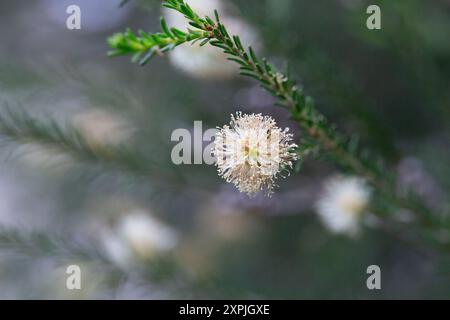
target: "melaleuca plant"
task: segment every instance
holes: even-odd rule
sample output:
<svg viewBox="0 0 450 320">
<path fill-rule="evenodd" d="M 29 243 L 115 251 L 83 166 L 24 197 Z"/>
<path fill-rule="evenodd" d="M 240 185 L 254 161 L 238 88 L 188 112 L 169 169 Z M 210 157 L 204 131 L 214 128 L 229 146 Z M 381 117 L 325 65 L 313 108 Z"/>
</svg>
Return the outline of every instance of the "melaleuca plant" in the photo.
<svg viewBox="0 0 450 320">
<path fill-rule="evenodd" d="M 418 198 L 411 193 L 400 195 L 396 192 L 397 182 L 396 174 L 388 168 L 382 159 L 361 146 L 356 135 L 346 136 L 338 131 L 316 107 L 313 98 L 305 94 L 301 86 L 297 84 L 291 75 L 288 68 L 282 71 L 278 69 L 264 58 L 259 57 L 253 48 L 244 44 L 239 36 L 230 34 L 216 10 L 213 17 L 198 15 L 185 0 L 164 0 L 163 6 L 184 16 L 188 22 L 184 30 L 168 26 L 164 18 L 161 18 L 161 32 L 149 33 L 142 31 L 135 33 L 130 30 L 115 34 L 108 39 L 110 56 L 131 55 L 133 61 L 145 66 L 152 57 L 176 50 L 177 46 L 197 43 L 201 46 L 210 45 L 222 50 L 230 60 L 239 66 L 241 75 L 252 78 L 277 99 L 277 105 L 284 107 L 289 111 L 292 119 L 298 124 L 304 135 L 297 147 L 297 151 L 301 159 L 311 154 L 320 154 L 329 158 L 339 165 L 345 172 L 363 179 L 370 187 L 376 201 L 371 201 L 370 211 L 379 221 L 377 225 L 394 234 L 399 226 L 395 215 L 401 208 L 413 213 L 415 223 L 410 228 L 417 228 L 418 233 L 439 246 L 446 245 L 440 242 L 434 237 L 437 229 L 446 229 L 449 225 L 449 221 L 445 220 L 429 210 Z"/>
</svg>

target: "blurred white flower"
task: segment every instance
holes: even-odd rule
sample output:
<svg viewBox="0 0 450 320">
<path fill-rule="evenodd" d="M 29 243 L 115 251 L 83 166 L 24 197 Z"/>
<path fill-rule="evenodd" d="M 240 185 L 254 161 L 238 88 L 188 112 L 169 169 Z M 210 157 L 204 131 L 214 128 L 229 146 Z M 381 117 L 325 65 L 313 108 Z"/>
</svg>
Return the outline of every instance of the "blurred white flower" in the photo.
<svg viewBox="0 0 450 320">
<path fill-rule="evenodd" d="M 202 78 L 212 78 L 217 79 L 228 78 L 238 74 L 238 66 L 233 62 L 227 60 L 227 55 L 219 48 L 208 45 L 201 47 L 199 41 L 193 45 L 189 44 L 180 45 L 169 54 L 169 59 L 174 66 L 195 77 Z M 254 29 L 240 19 L 226 15 L 223 1 L 215 0 L 190 0 L 189 5 L 201 16 L 205 16 L 214 17 L 214 9 L 217 9 L 221 14 L 221 19 L 228 31 L 232 35 L 239 34 L 244 44 L 251 44 L 254 48 L 258 48 L 258 38 Z M 188 26 L 188 21 L 178 12 L 169 9 L 165 9 L 165 17 L 170 27 L 175 27 L 181 30 L 185 30 Z"/>
<path fill-rule="evenodd" d="M 348 177 L 336 176 L 331 178 L 326 182 L 324 192 L 321 196 L 316 205 L 317 211 L 325 226 L 331 231 L 337 233 L 343 233 L 354 237 L 358 232 L 362 218 L 370 200 L 371 191 L 363 179 L 355 177 Z"/>
<path fill-rule="evenodd" d="M 75 115 L 73 119 L 73 125 L 80 133 L 86 141 L 91 147 L 96 147 L 104 145 L 115 145 L 123 143 L 131 137 L 131 129 L 127 121 L 119 116 L 103 110 L 97 109 L 91 110 L 83 111 Z"/>
<path fill-rule="evenodd" d="M 219 174 L 228 182 L 232 183 L 242 192 L 251 196 L 262 190 L 266 190 L 268 194 L 272 193 L 275 183 L 274 181 L 282 170 L 287 168 L 291 168 L 293 163 L 297 159 L 297 155 L 293 149 L 298 146 L 292 142 L 293 135 L 289 132 L 289 128 L 282 130 L 276 126 L 276 122 L 271 117 L 258 114 L 247 115 L 237 111 L 235 118 L 233 114 L 230 125 L 225 125 L 216 135 L 213 150 L 215 156 Z"/>
<path fill-rule="evenodd" d="M 145 212 L 137 210 L 127 215 L 120 221 L 117 229 L 120 237 L 125 240 L 135 253 L 141 257 L 150 257 L 157 253 L 165 252 L 174 248 L 177 243 L 177 235 L 173 230 Z"/>
<path fill-rule="evenodd" d="M 104 230 L 101 236 L 104 244 L 105 249 L 110 258 L 119 265 L 125 267 L 131 263 L 135 258 L 146 260 L 167 252 L 174 248 L 178 242 L 178 237 L 176 232 L 143 210 L 133 210 L 120 219 L 112 230 Z"/>
</svg>

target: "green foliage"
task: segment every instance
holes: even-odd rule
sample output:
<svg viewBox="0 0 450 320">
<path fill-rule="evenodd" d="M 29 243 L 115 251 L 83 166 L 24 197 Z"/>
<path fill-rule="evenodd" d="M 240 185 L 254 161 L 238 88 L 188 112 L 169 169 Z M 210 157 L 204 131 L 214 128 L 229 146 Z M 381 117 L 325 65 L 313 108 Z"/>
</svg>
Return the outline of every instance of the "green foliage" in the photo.
<svg viewBox="0 0 450 320">
<path fill-rule="evenodd" d="M 26 254 L 40 256 L 44 255 L 58 257 L 65 260 L 76 259 L 84 261 L 95 261 L 100 262 L 107 266 L 111 266 L 110 259 L 103 254 L 101 250 L 98 250 L 94 247 L 74 241 L 72 238 L 59 234 L 50 234 L 37 231 L 31 231 L 27 233 L 22 232 L 13 228 L 0 227 L 0 247 L 3 249 L 12 249 L 19 250 Z"/>
<path fill-rule="evenodd" d="M 209 44 L 222 50 L 228 55 L 228 59 L 239 65 L 241 75 L 255 79 L 267 91 L 277 98 L 277 104 L 287 108 L 290 112 L 292 117 L 320 150 L 325 151 L 327 155 L 344 169 L 353 174 L 364 177 L 375 189 L 376 193 L 391 213 L 400 208 L 408 209 L 415 213 L 417 221 L 426 223 L 433 228 L 440 228 L 439 222 L 436 222 L 431 211 L 418 200 L 410 196 L 398 196 L 396 190 L 396 175 L 388 170 L 382 158 L 360 146 L 358 135 L 347 137 L 336 130 L 335 126 L 329 123 L 323 114 L 316 109 L 313 98 L 306 95 L 303 90 L 290 75 L 288 66 L 284 72 L 280 71 L 265 59 L 258 56 L 251 46 L 246 48 L 238 35 L 230 35 L 226 27 L 220 20 L 219 14 L 216 10 L 214 20 L 207 16 L 201 17 L 183 0 L 165 0 L 163 6 L 179 12 L 188 20 L 189 25 L 195 29 L 188 28 L 187 33 L 168 27 L 162 18 L 161 23 L 162 33 L 149 34 L 144 32 L 140 32 L 140 37 L 136 37 L 131 31 L 115 35 L 109 39 L 109 44 L 114 50 L 109 54 L 114 55 L 133 54 L 133 61 L 140 60 L 141 65 L 147 63 L 156 51 L 161 53 L 174 49 L 177 45 L 188 42 L 195 42 L 202 40 L 201 45 Z"/>
<path fill-rule="evenodd" d="M 173 49 L 177 46 L 184 43 L 189 42 L 195 43 L 197 41 L 208 38 L 207 33 L 198 31 L 189 28 L 187 33 L 175 28 L 168 29 L 165 19 L 161 18 L 161 25 L 163 33 L 149 34 L 139 30 L 139 35 L 135 35 L 131 30 L 128 30 L 124 33 L 118 33 L 110 37 L 108 40 L 110 47 L 114 49 L 107 53 L 111 56 L 133 54 L 132 61 L 144 65 L 156 54 L 162 54 Z M 206 44 L 206 42 L 202 42 L 202 44 Z"/>
<path fill-rule="evenodd" d="M 34 143 L 45 146 L 50 146 L 61 152 L 69 155 L 80 161 L 84 161 L 93 165 L 100 164 L 114 171 L 118 171 L 140 177 L 152 177 L 159 178 L 163 181 L 172 181 L 179 178 L 180 176 L 170 175 L 160 169 L 155 170 L 156 164 L 150 160 L 138 155 L 135 151 L 131 151 L 129 147 L 123 144 L 114 146 L 89 143 L 77 129 L 68 125 L 63 126 L 56 121 L 48 117 L 44 120 L 31 116 L 24 111 L 8 109 L 0 113 L 0 138 L 21 143 Z"/>
<path fill-rule="evenodd" d="M 2 169 L 0 177 L 0 208 L 3 227 L 0 226 L 1 276 L 2 297 L 41 297 L 61 295 L 43 281 L 64 288 L 65 283 L 52 279 L 52 265 L 86 263 L 94 274 L 100 285 L 89 297 L 123 297 L 148 288 L 150 297 L 191 298 L 386 298 L 448 297 L 450 220 L 445 208 L 449 187 L 448 149 L 449 81 L 448 14 L 442 1 L 380 1 L 383 13 L 383 32 L 370 32 L 365 26 L 364 6 L 348 5 L 335 1 L 293 1 L 251 0 L 233 2 L 248 24 L 258 28 L 268 56 L 284 56 L 290 67 L 276 68 L 229 31 L 231 26 L 218 26 L 226 20 L 216 12 L 208 18 L 199 16 L 184 1 L 162 1 L 187 18 L 186 28 L 174 29 L 163 20 L 158 34 L 128 31 L 110 37 L 111 55 L 128 55 L 145 65 L 152 57 L 168 54 L 179 45 L 211 45 L 226 52 L 229 59 L 240 66 L 242 74 L 265 88 L 285 110 L 267 109 L 265 103 L 273 101 L 249 83 L 193 79 L 165 70 L 166 64 L 153 64 L 151 72 L 134 72 L 126 65 L 91 59 L 92 50 L 104 38 L 101 32 L 78 38 L 70 51 L 65 45 L 49 47 L 48 41 L 67 42 L 67 33 L 57 29 L 42 34 L 29 32 L 36 41 L 24 38 L 23 45 L 1 47 L 0 86 L 4 106 L 10 101 L 10 110 L 0 110 L 0 138 Z M 303 176 L 291 176 L 271 199 L 245 199 L 220 183 L 212 166 L 177 166 L 170 162 L 170 132 L 176 127 L 186 127 L 199 116 L 208 127 L 223 122 L 226 115 L 233 111 L 237 98 L 248 112 L 267 112 L 283 122 L 287 110 L 300 128 L 295 171 Z M 333 160 L 346 173 L 365 176 L 375 192 L 369 211 L 364 213 L 369 223 L 356 240 L 326 233 L 311 210 L 324 178 L 336 169 L 322 160 Z M 174 251 L 124 268 L 107 249 L 120 238 L 120 219 L 137 208 L 166 221 L 180 233 L 180 242 Z M 86 131 L 72 111 L 100 110 L 123 121 L 134 137 L 121 144 L 112 136 L 112 145 L 100 143 L 89 129 L 102 129 L 102 117 L 90 122 Z M 129 24 L 157 22 L 161 0 L 122 0 L 122 4 L 141 8 L 150 15 L 129 15 Z M 383 266 L 383 280 L 390 288 L 377 293 L 365 289 L 365 267 L 374 263 Z M 5 30 L 28 27 L 21 5 L 3 4 Z M 301 87 L 294 79 L 289 69 L 301 70 Z M 398 281 L 399 268 L 412 283 Z M 16 40 L 11 32 L 4 33 L 6 43 Z M 368 149 L 369 145 L 384 157 L 384 161 Z M 340 131 L 322 115 L 339 124 Z M 436 248 L 447 254 L 429 254 Z M 154 283 L 165 278 L 168 283 Z"/>
</svg>

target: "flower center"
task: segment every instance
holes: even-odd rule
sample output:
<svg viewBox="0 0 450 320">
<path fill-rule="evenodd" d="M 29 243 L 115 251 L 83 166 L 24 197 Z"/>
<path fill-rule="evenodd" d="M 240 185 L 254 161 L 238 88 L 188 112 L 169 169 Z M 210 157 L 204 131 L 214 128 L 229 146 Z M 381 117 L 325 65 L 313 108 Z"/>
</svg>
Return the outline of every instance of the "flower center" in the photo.
<svg viewBox="0 0 450 320">
<path fill-rule="evenodd" d="M 348 214 L 353 215 L 358 215 L 363 211 L 364 207 L 364 203 L 355 197 L 344 197 L 341 201 L 340 205 Z"/>
<path fill-rule="evenodd" d="M 259 150 L 256 148 L 248 148 L 247 154 L 249 158 L 257 158 L 259 155 Z"/>
</svg>

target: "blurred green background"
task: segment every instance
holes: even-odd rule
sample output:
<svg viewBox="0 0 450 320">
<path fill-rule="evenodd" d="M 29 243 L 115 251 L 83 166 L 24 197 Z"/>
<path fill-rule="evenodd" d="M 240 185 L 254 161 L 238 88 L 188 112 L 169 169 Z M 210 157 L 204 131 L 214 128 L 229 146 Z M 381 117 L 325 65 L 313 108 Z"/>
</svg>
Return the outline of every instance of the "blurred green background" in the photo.
<svg viewBox="0 0 450 320">
<path fill-rule="evenodd" d="M 0 298 L 126 299 L 130 298 L 147 299 L 196 298 L 351 299 L 448 298 L 450 293 L 450 257 L 399 241 L 377 230 L 366 229 L 356 240 L 330 234 L 320 223 L 312 208 L 325 178 L 339 170 L 323 160 L 307 160 L 300 172 L 283 181 L 273 198 L 258 197 L 249 199 L 219 178 L 213 165 L 173 165 L 170 158 L 172 131 L 178 128 L 192 129 L 195 120 L 201 120 L 206 129 L 227 124 L 230 114 L 238 110 L 272 115 L 282 127 L 296 128 L 285 110 L 272 106 L 273 100 L 253 82 L 237 77 L 200 78 L 179 69 L 166 57 L 156 58 L 143 68 L 124 58 L 106 58 L 108 35 L 128 28 L 159 31 L 160 2 L 156 0 L 132 0 L 121 8 L 114 0 L 32 0 L 0 1 L 0 110 L 20 110 L 40 119 L 52 119 L 63 127 L 76 126 L 95 151 L 105 144 L 124 143 L 131 154 L 110 162 L 107 153 L 104 160 L 41 142 L 37 137 L 13 138 L 0 132 Z M 231 15 L 250 26 L 260 52 L 280 67 L 286 59 L 305 91 L 315 98 L 319 109 L 347 133 L 360 133 L 362 141 L 385 157 L 392 168 L 432 206 L 447 201 L 450 189 L 450 0 L 401 0 L 379 1 L 351 0 L 238 0 L 224 1 Z M 82 266 L 82 290 L 67 290 L 65 269 L 70 263 Z M 366 29 L 366 6 L 377 3 L 382 9 L 382 30 Z M 71 4 L 78 4 L 82 11 L 82 30 L 67 30 L 65 9 Z M 382 290 L 368 291 L 366 268 L 375 263 L 382 270 Z M 145 225 L 155 226 L 155 239 L 149 239 Z M 153 241 L 163 241 L 150 250 L 145 247 Z M 131 223 L 122 222 L 131 215 Z"/>
</svg>

